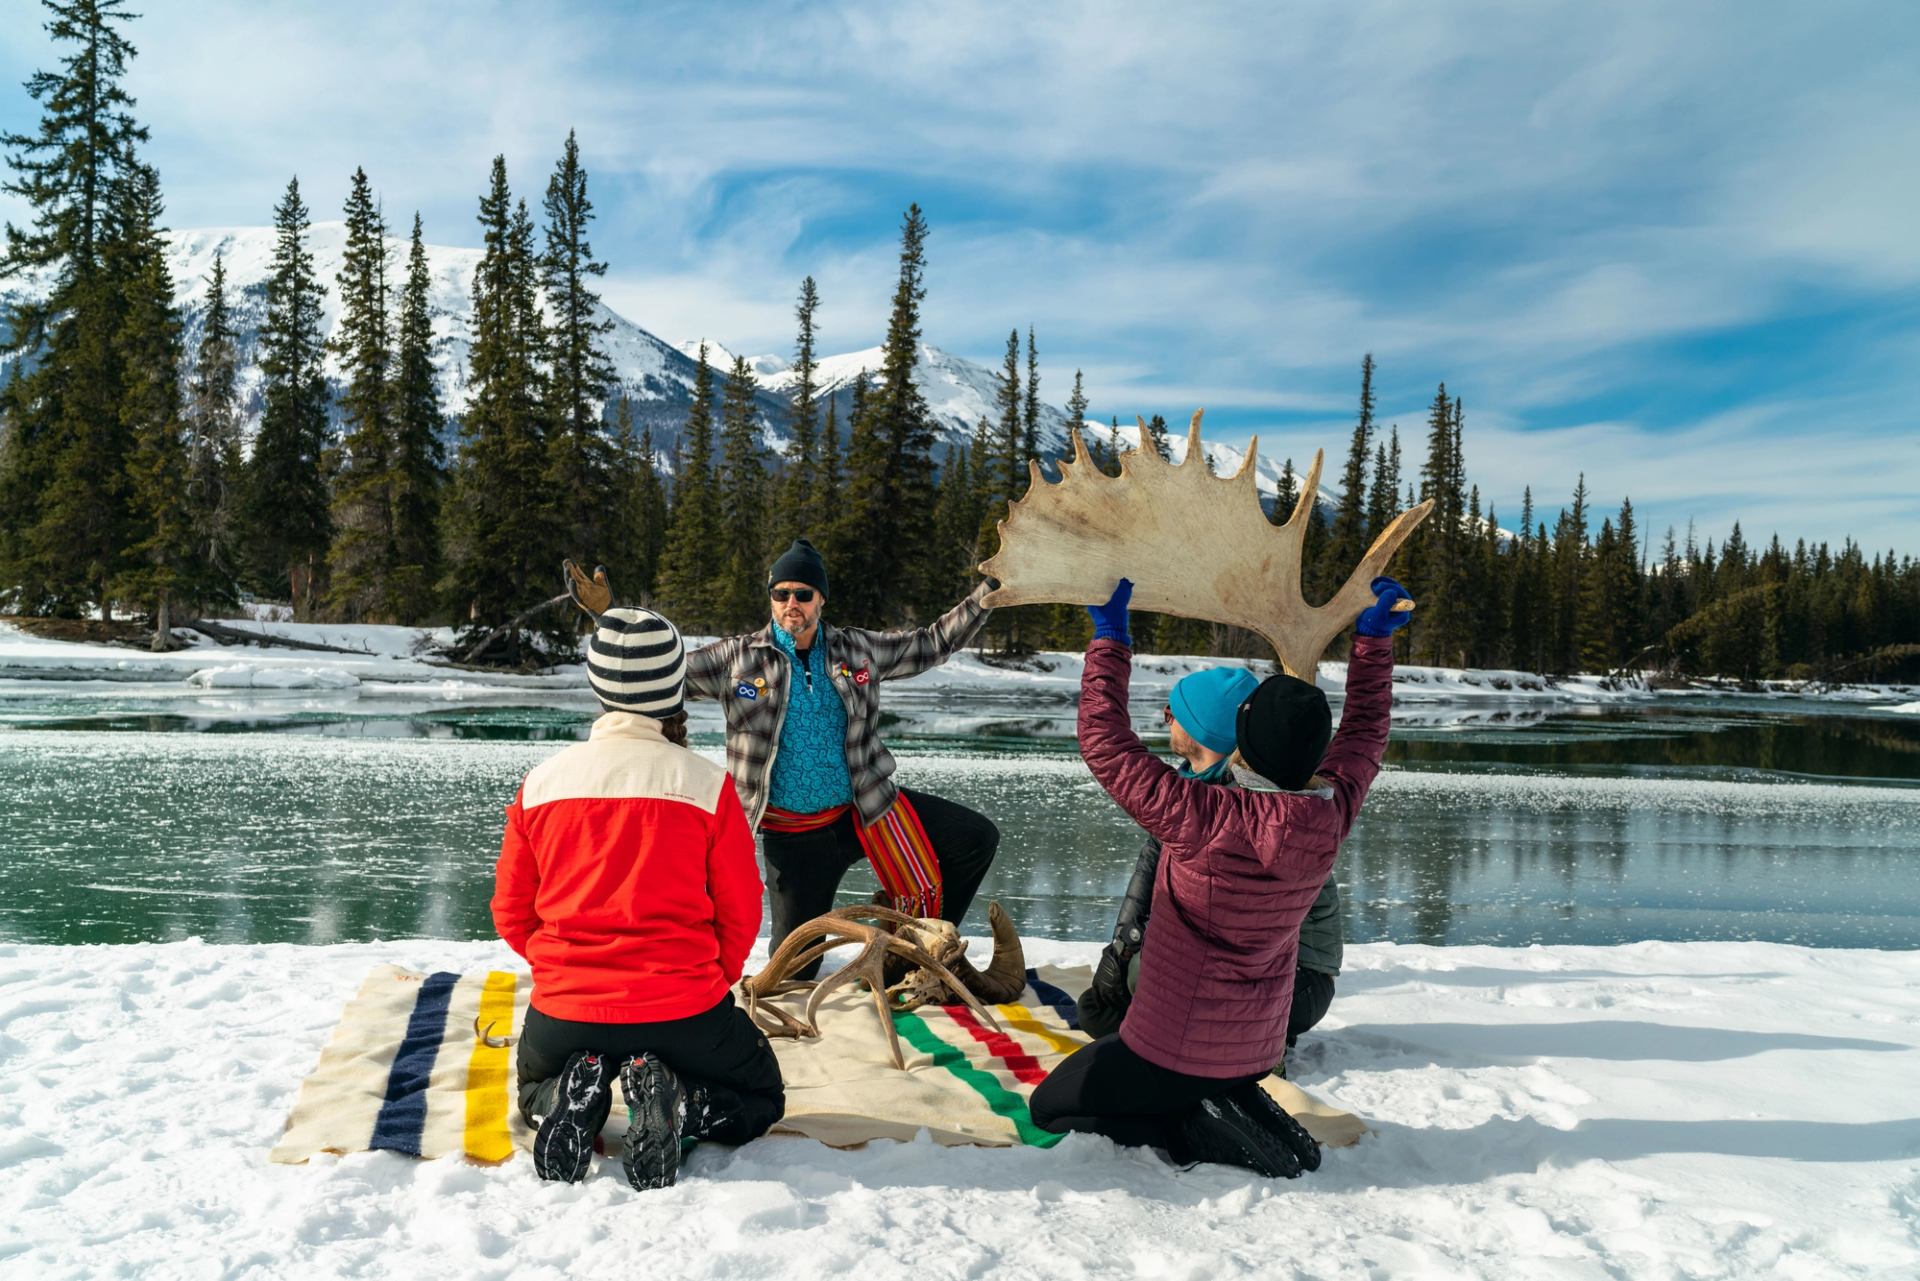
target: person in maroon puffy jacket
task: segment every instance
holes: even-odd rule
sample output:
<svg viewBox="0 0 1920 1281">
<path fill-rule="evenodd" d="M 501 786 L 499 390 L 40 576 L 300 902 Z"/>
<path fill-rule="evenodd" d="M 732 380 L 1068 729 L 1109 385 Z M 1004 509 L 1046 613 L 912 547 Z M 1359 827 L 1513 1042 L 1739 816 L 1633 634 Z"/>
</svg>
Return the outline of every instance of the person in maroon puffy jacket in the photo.
<svg viewBox="0 0 1920 1281">
<path fill-rule="evenodd" d="M 1078 727 L 1081 752 L 1095 777 L 1126 813 L 1164 846 L 1141 957 L 1140 984 L 1120 1028 L 1067 1057 L 1035 1090 L 1029 1105 L 1034 1122 L 1053 1132 L 1088 1131 L 1129 1145 L 1161 1147 L 1177 1162 L 1211 1161 L 1241 1166 L 1269 1176 L 1293 1177 L 1320 1164 L 1316 1142 L 1258 1084 L 1284 1050 L 1299 932 L 1378 771 L 1388 736 L 1392 670 L 1391 633 L 1410 617 L 1393 608 L 1408 595 L 1396 581 L 1375 578 L 1376 602 L 1357 619 L 1340 730 L 1334 735 L 1324 693 L 1284 673 L 1265 680 L 1238 708 L 1236 762 L 1280 790 L 1215 787 L 1182 778 L 1133 734 L 1127 704 L 1131 657 L 1126 611 L 1132 584 L 1123 578 L 1108 604 L 1091 608 L 1096 632 L 1085 659 Z"/>
</svg>

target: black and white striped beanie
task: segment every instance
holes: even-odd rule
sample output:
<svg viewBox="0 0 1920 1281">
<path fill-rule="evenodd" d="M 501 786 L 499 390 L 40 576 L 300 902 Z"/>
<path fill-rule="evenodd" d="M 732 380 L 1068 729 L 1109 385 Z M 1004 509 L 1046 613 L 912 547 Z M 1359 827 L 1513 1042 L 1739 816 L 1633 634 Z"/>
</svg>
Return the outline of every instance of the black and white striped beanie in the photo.
<svg viewBox="0 0 1920 1281">
<path fill-rule="evenodd" d="M 590 685 L 607 711 L 629 712 L 664 720 L 684 710 L 685 649 L 678 629 L 661 615 L 640 607 L 618 607 L 601 614 L 588 646 L 587 670 Z"/>
</svg>

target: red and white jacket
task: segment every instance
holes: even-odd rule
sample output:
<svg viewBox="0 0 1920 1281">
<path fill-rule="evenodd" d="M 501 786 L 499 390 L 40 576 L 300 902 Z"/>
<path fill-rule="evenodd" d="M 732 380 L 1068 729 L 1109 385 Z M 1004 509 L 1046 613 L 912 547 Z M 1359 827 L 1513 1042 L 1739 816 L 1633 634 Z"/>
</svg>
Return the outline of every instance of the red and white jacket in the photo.
<svg viewBox="0 0 1920 1281">
<path fill-rule="evenodd" d="M 533 1006 L 552 1018 L 589 1022 L 654 1022 L 696 1015 L 715 1005 L 739 978 L 762 921 L 762 887 L 751 833 L 726 769 L 666 740 L 657 721 L 644 716 L 611 711 L 594 721 L 588 741 L 566 748 L 529 772 L 507 816 L 491 909 L 499 936 L 533 966 Z"/>
</svg>

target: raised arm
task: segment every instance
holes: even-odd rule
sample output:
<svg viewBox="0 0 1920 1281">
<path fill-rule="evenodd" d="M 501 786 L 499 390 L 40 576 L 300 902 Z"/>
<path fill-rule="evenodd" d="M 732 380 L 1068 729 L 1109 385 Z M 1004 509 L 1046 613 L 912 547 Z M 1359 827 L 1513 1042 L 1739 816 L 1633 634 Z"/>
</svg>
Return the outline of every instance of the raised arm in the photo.
<svg viewBox="0 0 1920 1281">
<path fill-rule="evenodd" d="M 1077 728 L 1082 755 L 1097 781 L 1136 823 L 1164 843 L 1190 844 L 1215 825 L 1227 789 L 1191 783 L 1147 749 L 1133 730 L 1127 708 L 1132 656 L 1125 614 L 1131 583 L 1124 579 L 1106 606 L 1092 607 L 1097 632 L 1085 656 Z"/>
<path fill-rule="evenodd" d="M 686 693 L 691 697 L 720 698 L 727 690 L 729 673 L 732 667 L 737 638 L 722 638 L 688 653 L 685 674 Z"/>
<path fill-rule="evenodd" d="M 1404 588 L 1388 577 L 1374 579 L 1377 602 L 1359 616 L 1348 665 L 1346 696 L 1339 726 L 1327 749 L 1317 773 L 1333 786 L 1342 819 L 1342 834 L 1349 830 L 1380 768 L 1381 760 L 1389 737 L 1393 661 L 1391 633 L 1408 620 L 1409 614 L 1393 606 L 1408 598 Z"/>
<path fill-rule="evenodd" d="M 959 603 L 927 627 L 872 634 L 876 668 L 875 677 L 882 680 L 907 678 L 937 666 L 974 639 L 991 611 L 982 604 L 983 597 L 992 589 L 985 579 Z"/>
</svg>

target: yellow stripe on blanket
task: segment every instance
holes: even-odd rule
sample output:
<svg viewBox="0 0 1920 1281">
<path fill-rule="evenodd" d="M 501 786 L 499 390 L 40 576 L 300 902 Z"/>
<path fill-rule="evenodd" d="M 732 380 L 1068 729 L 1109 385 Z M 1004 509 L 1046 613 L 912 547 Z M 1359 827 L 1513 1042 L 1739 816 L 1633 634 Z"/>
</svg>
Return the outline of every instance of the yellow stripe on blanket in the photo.
<svg viewBox="0 0 1920 1281">
<path fill-rule="evenodd" d="M 464 1147 L 467 1156 L 487 1162 L 505 1161 L 514 1154 L 507 1124 L 507 1086 L 510 1058 L 508 1044 L 514 1024 L 515 975 L 496 970 L 487 974 L 474 1027 L 478 1030 L 468 1065 Z M 489 1036 L 501 1044 L 489 1044 Z"/>
</svg>

